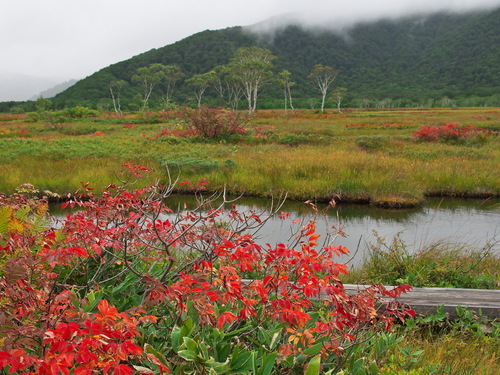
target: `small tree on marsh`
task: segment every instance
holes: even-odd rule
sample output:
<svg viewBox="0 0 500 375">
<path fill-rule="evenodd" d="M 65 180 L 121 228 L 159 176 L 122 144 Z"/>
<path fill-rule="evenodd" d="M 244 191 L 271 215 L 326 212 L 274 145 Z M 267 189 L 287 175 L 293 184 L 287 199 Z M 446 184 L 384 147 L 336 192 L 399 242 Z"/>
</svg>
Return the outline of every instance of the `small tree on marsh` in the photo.
<svg viewBox="0 0 500 375">
<path fill-rule="evenodd" d="M 230 107 L 234 111 L 238 109 L 238 105 L 240 100 L 242 96 L 242 88 L 238 79 L 228 66 L 218 66 L 214 68 L 216 75 L 216 79 L 214 83 L 214 88 L 219 94 L 221 99 L 225 106 Z"/>
<path fill-rule="evenodd" d="M 208 87 L 217 81 L 217 74 L 213 71 L 211 71 L 206 73 L 193 75 L 190 79 L 186 80 L 187 85 L 193 88 L 197 101 L 197 107 L 201 107 L 201 100 L 202 96 Z"/>
<path fill-rule="evenodd" d="M 272 76 L 271 70 L 273 66 L 272 61 L 276 58 L 269 50 L 254 46 L 250 47 L 244 47 L 237 50 L 230 63 L 229 68 L 231 72 L 237 79 L 243 89 L 243 93 L 248 102 L 249 114 L 255 113 L 257 103 L 257 99 L 260 89 L 271 80 Z"/>
<path fill-rule="evenodd" d="M 321 112 L 324 112 L 325 99 L 327 95 L 330 86 L 336 78 L 340 72 L 340 71 L 332 67 L 319 64 L 314 66 L 311 73 L 309 77 L 319 88 L 321 92 L 322 96 L 321 108 Z"/>
<path fill-rule="evenodd" d="M 285 113 L 287 110 L 287 101 L 289 104 L 291 109 L 294 110 L 293 106 L 291 92 L 291 87 L 295 85 L 295 82 L 290 81 L 290 78 L 291 74 L 288 70 L 284 70 L 278 74 L 278 76 L 277 80 L 280 85 L 283 89 L 284 95 L 284 103 Z"/>
<path fill-rule="evenodd" d="M 120 99 L 122 90 L 129 84 L 126 81 L 122 80 L 117 80 L 110 82 L 109 87 L 109 88 L 115 112 L 121 115 L 123 114 L 121 108 L 121 104 Z"/>
<path fill-rule="evenodd" d="M 152 64 L 147 67 L 142 67 L 137 69 L 137 73 L 132 77 L 132 81 L 140 83 L 143 87 L 142 106 L 141 110 L 145 110 L 146 106 L 151 94 L 153 89 L 162 79 L 164 75 L 164 65 L 160 64 Z"/>
<path fill-rule="evenodd" d="M 171 98 L 173 93 L 173 89 L 176 83 L 184 77 L 184 74 L 181 69 L 178 65 L 163 65 L 162 69 L 163 75 L 162 79 L 165 81 L 166 85 L 165 91 L 166 97 L 166 103 L 168 104 Z"/>
<path fill-rule="evenodd" d="M 347 91 L 348 91 L 347 88 L 341 87 L 337 87 L 332 93 L 331 97 L 336 104 L 338 112 L 340 113 L 342 112 L 341 107 L 341 105 Z"/>
</svg>

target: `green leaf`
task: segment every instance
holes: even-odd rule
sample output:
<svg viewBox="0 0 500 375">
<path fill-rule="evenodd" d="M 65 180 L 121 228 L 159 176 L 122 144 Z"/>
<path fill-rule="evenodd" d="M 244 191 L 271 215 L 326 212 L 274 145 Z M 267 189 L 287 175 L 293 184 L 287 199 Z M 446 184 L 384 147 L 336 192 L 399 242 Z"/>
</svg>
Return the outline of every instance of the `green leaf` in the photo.
<svg viewBox="0 0 500 375">
<path fill-rule="evenodd" d="M 196 341 L 189 337 L 183 337 L 183 341 L 184 345 L 187 349 L 196 353 L 197 355 L 199 352 L 198 344 L 196 342 Z"/>
<path fill-rule="evenodd" d="M 175 326 L 172 330 L 171 337 L 172 345 L 172 349 L 177 353 L 178 351 L 180 339 L 181 330 L 179 327 Z"/>
<path fill-rule="evenodd" d="M 206 360 L 210 359 L 207 346 L 202 340 L 201 342 L 197 343 L 198 351 L 201 356 Z"/>
<path fill-rule="evenodd" d="M 193 322 L 192 318 L 189 318 L 185 320 L 183 325 L 181 328 L 181 337 L 187 336 L 188 335 L 192 332 L 193 326 Z"/>
<path fill-rule="evenodd" d="M 229 365 L 230 373 L 242 373 L 246 372 L 252 368 L 252 364 L 253 352 L 245 351 L 238 351 L 233 352 L 233 356 L 231 358 Z"/>
<path fill-rule="evenodd" d="M 367 373 L 363 370 L 364 361 L 364 358 L 360 358 L 355 361 L 350 369 L 350 374 L 355 375 L 359 374 L 363 374 Z"/>
<path fill-rule="evenodd" d="M 214 358 L 216 361 L 223 362 L 229 357 L 231 350 L 231 346 L 227 343 L 219 343 L 215 345 L 214 346 Z M 234 358 L 234 353 L 233 356 Z"/>
<path fill-rule="evenodd" d="M 270 341 L 269 347 L 271 350 L 275 348 L 275 347 L 279 342 L 279 340 L 281 336 L 281 330 L 279 331 L 274 333 L 271 339 L 271 343 Z"/>
<path fill-rule="evenodd" d="M 90 312 L 94 310 L 103 297 L 104 293 L 104 289 L 94 292 L 89 292 L 87 295 L 88 304 L 83 305 L 82 307 L 85 312 Z"/>
<path fill-rule="evenodd" d="M 266 357 L 263 356 L 262 365 L 259 372 L 259 375 L 270 375 L 273 369 L 276 358 L 278 353 L 277 352 L 273 352 Z"/>
<path fill-rule="evenodd" d="M 321 350 L 323 346 L 323 345 L 321 342 L 316 344 L 315 345 L 308 348 L 304 350 L 304 354 L 309 355 L 314 355 L 318 354 Z"/>
<path fill-rule="evenodd" d="M 229 367 L 227 363 L 223 363 L 215 361 L 215 360 L 212 359 L 206 362 L 206 366 L 207 366 L 214 370 L 216 374 L 224 374 L 229 372 Z"/>
<path fill-rule="evenodd" d="M 191 318 L 188 318 L 184 323 L 182 327 L 177 327 L 177 326 L 172 329 L 171 337 L 172 343 L 172 349 L 176 352 L 178 352 L 179 348 L 184 337 L 188 336 L 191 332 L 193 328 L 193 322 Z"/>
<path fill-rule="evenodd" d="M 178 353 L 179 356 L 189 361 L 194 361 L 198 358 L 197 353 L 194 352 L 190 350 L 180 350 Z"/>
<path fill-rule="evenodd" d="M 376 362 L 372 362 L 369 366 L 369 370 L 371 375 L 377 375 L 381 372 L 380 371 L 379 367 Z"/>
<path fill-rule="evenodd" d="M 317 355 L 311 359 L 304 374 L 305 375 L 319 375 L 320 370 L 320 366 L 321 356 L 319 355 Z"/>
<path fill-rule="evenodd" d="M 30 211 L 30 207 L 27 205 L 24 206 L 18 209 L 14 212 L 14 217 L 22 221 L 26 221 L 28 218 L 28 214 Z"/>
</svg>

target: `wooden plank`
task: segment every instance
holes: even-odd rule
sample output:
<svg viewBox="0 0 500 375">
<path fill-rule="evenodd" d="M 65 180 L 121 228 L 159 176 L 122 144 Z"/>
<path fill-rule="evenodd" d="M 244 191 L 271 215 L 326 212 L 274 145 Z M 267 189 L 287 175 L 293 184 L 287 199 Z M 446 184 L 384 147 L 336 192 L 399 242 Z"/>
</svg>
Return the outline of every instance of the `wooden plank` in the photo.
<svg viewBox="0 0 500 375">
<path fill-rule="evenodd" d="M 413 289 L 400 295 L 396 300 L 407 303 L 417 314 L 426 315 L 434 313 L 439 306 L 444 306 L 443 311 L 447 313 L 450 317 L 457 317 L 456 308 L 460 306 L 477 312 L 481 311 L 483 315 L 493 319 L 500 319 L 500 290 L 467 289 L 457 288 L 442 288 L 414 287 Z M 369 285 L 344 284 L 347 293 L 352 294 L 369 287 Z M 387 298 L 383 298 L 381 302 L 387 302 L 394 299 Z M 248 284 L 252 281 L 244 278 L 243 282 Z M 392 286 L 385 286 L 389 290 L 395 287 Z"/>
<path fill-rule="evenodd" d="M 459 306 L 467 308 L 477 312 L 481 311 L 483 315 L 487 316 L 494 319 L 500 318 L 500 290 L 463 289 L 459 288 L 435 288 L 417 287 L 408 292 L 401 295 L 396 300 L 407 303 L 419 314 L 427 315 L 436 311 L 438 306 L 444 305 L 444 312 L 448 313 L 451 317 L 456 317 L 456 308 Z M 368 286 L 361 285 L 345 284 L 346 292 L 353 293 Z M 385 288 L 392 289 L 391 285 Z"/>
</svg>

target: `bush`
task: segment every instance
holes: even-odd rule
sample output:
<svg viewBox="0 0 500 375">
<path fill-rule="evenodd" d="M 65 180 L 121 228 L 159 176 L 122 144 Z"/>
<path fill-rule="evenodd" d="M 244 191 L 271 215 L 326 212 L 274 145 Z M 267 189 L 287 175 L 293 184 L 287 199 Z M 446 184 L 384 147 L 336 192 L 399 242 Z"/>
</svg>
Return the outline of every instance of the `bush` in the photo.
<svg viewBox="0 0 500 375">
<path fill-rule="evenodd" d="M 61 110 L 61 115 L 65 117 L 81 119 L 86 118 L 92 117 L 96 117 L 97 115 L 97 111 L 90 109 L 86 107 L 78 106 L 74 107 L 71 107 L 67 108 L 62 111 Z"/>
<path fill-rule="evenodd" d="M 157 124 L 166 121 L 166 117 L 163 117 L 163 113 L 151 111 L 139 111 L 137 114 L 135 119 L 131 120 L 132 123 L 147 124 Z"/>
<path fill-rule="evenodd" d="M 2 296 L 0 328 L 0 366 L 8 373 L 69 373 L 82 374 L 101 373 L 130 374 L 134 372 L 164 373 L 299 373 L 320 374 L 322 362 L 337 372 L 348 362 L 353 349 L 380 331 L 390 329 L 393 320 L 413 313 L 393 300 L 384 310 L 379 303 L 382 298 L 396 297 L 410 288 L 406 285 L 388 291 L 381 285 L 369 287 L 358 294 L 348 296 L 338 275 L 346 272 L 346 265 L 336 263 L 335 258 L 348 250 L 340 246 L 320 246 L 313 221 L 295 228 L 294 245 L 279 244 L 262 246 L 255 242 L 253 235 L 259 231 L 262 218 L 254 212 L 240 212 L 232 203 L 227 211 L 223 204 L 214 206 L 214 200 L 199 196 L 198 209 L 175 214 L 163 203 L 175 186 L 153 186 L 137 190 L 111 185 L 97 198 L 88 186 L 62 206 L 75 208 L 56 229 L 46 219 L 47 206 L 45 202 L 19 195 L 8 197 L 0 195 L 0 244 L 1 257 L 0 290 Z M 136 178 L 148 173 L 149 169 L 127 163 L 124 170 Z M 201 180 L 194 189 L 199 192 L 207 182 Z"/>
<path fill-rule="evenodd" d="M 103 126 L 99 127 L 92 125 L 80 125 L 76 126 L 72 125 L 62 125 L 58 128 L 58 132 L 65 135 L 71 135 L 75 136 L 82 135 L 87 135 L 92 134 L 98 131 L 99 130 L 103 130 Z"/>
<path fill-rule="evenodd" d="M 247 117 L 243 117 L 236 112 L 222 108 L 218 108 L 206 106 L 202 106 L 191 113 L 187 112 L 186 115 L 189 121 L 189 125 L 196 130 L 198 135 L 203 138 L 211 139 L 218 138 L 225 138 L 233 136 L 240 136 L 246 133 L 245 126 L 248 120 Z"/>
<path fill-rule="evenodd" d="M 460 126 L 454 123 L 450 123 L 435 127 L 424 127 L 412 135 L 414 139 L 421 141 L 434 142 L 441 142 L 455 144 L 466 144 L 464 143 L 478 144 L 485 143 L 492 134 L 491 130 L 484 129 L 470 125 Z"/>
</svg>

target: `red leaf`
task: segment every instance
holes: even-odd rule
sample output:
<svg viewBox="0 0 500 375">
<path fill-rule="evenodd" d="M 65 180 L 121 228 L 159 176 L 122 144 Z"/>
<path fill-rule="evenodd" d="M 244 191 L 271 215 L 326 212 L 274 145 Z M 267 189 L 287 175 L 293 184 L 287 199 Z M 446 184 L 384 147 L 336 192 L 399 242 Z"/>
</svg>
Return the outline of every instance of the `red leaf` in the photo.
<svg viewBox="0 0 500 375">
<path fill-rule="evenodd" d="M 133 369 L 130 367 L 126 365 L 120 364 L 115 367 L 113 373 L 115 375 L 128 375 L 133 373 Z"/>
<path fill-rule="evenodd" d="M 219 318 L 218 320 L 218 324 L 217 325 L 218 329 L 222 329 L 225 323 L 227 323 L 231 324 L 237 318 L 233 313 L 229 311 L 225 311 Z"/>
</svg>

